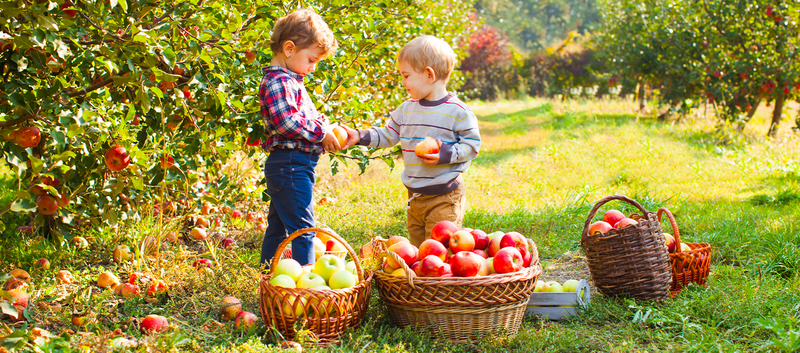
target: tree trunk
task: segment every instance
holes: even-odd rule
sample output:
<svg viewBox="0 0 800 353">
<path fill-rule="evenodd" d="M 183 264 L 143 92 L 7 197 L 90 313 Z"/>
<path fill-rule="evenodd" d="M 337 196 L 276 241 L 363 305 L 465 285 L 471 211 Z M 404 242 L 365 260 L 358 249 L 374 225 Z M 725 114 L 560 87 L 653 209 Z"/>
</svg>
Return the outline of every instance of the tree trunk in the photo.
<svg viewBox="0 0 800 353">
<path fill-rule="evenodd" d="M 762 99 L 758 98 L 755 103 L 748 112 L 746 117 L 745 117 L 744 121 L 741 121 L 738 126 L 738 132 L 742 132 L 747 124 L 752 118 L 756 112 L 760 104 Z"/>
<path fill-rule="evenodd" d="M 778 87 L 778 91 L 776 97 L 774 110 L 773 111 L 771 124 L 768 132 L 768 136 L 773 138 L 777 136 L 778 131 L 780 122 L 782 117 L 782 113 L 785 101 L 785 95 L 782 89 Z"/>
<path fill-rule="evenodd" d="M 639 86 L 637 96 L 638 94 L 639 106 L 639 111 L 644 111 L 645 107 L 646 100 L 645 94 L 646 96 L 646 84 L 642 82 Z"/>
</svg>

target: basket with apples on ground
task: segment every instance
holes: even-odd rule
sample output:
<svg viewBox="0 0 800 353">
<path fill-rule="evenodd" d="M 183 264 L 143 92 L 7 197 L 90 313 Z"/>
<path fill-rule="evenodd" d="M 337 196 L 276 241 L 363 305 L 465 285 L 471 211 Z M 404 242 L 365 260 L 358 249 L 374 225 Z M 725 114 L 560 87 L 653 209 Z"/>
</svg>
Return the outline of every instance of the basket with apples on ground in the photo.
<svg viewBox="0 0 800 353">
<path fill-rule="evenodd" d="M 669 289 L 672 281 L 671 264 L 660 224 L 655 213 L 648 211 L 636 201 L 621 195 L 613 195 L 601 199 L 591 210 L 584 225 L 582 233 L 581 244 L 585 252 L 589 269 L 595 285 L 599 291 L 606 295 L 625 296 L 641 299 L 662 299 L 669 295 Z M 628 217 L 618 210 L 609 210 L 605 213 L 602 221 L 591 223 L 598 210 L 605 204 L 615 200 L 624 201 L 638 208 L 643 214 L 633 214 Z"/>
<path fill-rule="evenodd" d="M 674 297 L 686 286 L 690 283 L 694 283 L 705 286 L 710 271 L 711 249 L 709 243 L 690 243 L 682 242 L 675 218 L 669 210 L 665 208 L 660 208 L 657 212 L 657 216 L 660 222 L 663 214 L 666 214 L 673 230 L 674 237 L 667 233 L 663 233 L 671 261 L 671 267 L 673 276 L 670 291 L 670 296 Z"/>
<path fill-rule="evenodd" d="M 372 241 L 386 250 L 375 254 L 385 259 L 373 272 L 376 287 L 387 306 L 392 321 L 399 326 L 416 326 L 437 333 L 441 331 L 445 338 L 455 342 L 466 342 L 477 336 L 500 330 L 511 336 L 516 335 L 521 324 L 530 295 L 541 272 L 537 248 L 533 241 L 516 232 L 496 232 L 489 235 L 480 230 L 460 229 L 452 222 L 444 221 L 434 226 L 431 232 L 431 238 L 424 241 L 419 248 L 409 243 L 404 237 L 394 236 L 387 240 L 377 238 Z"/>
<path fill-rule="evenodd" d="M 306 228 L 294 232 L 279 245 L 276 254 L 285 254 L 284 250 L 295 238 L 305 233 L 312 232 L 337 241 L 343 245 L 352 260 L 347 262 L 341 257 L 329 254 L 321 255 L 315 263 L 303 266 L 293 259 L 276 256 L 271 260 L 270 273 L 262 276 L 260 283 L 260 310 L 266 324 L 276 329 L 286 338 L 293 338 L 295 334 L 295 323 L 302 320 L 304 326 L 314 334 L 322 346 L 337 342 L 338 338 L 346 329 L 360 326 L 368 307 L 372 276 L 371 272 L 363 269 L 361 261 L 348 243 L 331 229 L 315 228 Z"/>
</svg>

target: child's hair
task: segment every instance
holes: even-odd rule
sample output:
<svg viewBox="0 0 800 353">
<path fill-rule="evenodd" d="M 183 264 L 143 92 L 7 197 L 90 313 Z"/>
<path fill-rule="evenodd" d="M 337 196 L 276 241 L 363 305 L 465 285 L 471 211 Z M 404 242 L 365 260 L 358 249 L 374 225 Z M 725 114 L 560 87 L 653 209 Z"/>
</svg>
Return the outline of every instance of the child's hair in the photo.
<svg viewBox="0 0 800 353">
<path fill-rule="evenodd" d="M 425 72 L 426 67 L 431 67 L 436 75 L 436 80 L 443 80 L 447 81 L 455 65 L 456 60 L 456 56 L 453 50 L 445 41 L 430 35 L 427 35 L 415 38 L 406 44 L 400 51 L 398 55 L 398 61 L 402 61 L 408 63 L 416 71 L 421 73 Z"/>
<path fill-rule="evenodd" d="M 291 40 L 299 50 L 309 48 L 316 45 L 324 50 L 326 56 L 331 54 L 336 48 L 338 44 L 332 32 L 329 27 L 320 16 L 311 9 L 307 8 L 302 8 L 294 12 L 277 20 L 270 38 L 270 47 L 274 55 L 283 50 L 283 44 L 287 41 Z"/>
</svg>

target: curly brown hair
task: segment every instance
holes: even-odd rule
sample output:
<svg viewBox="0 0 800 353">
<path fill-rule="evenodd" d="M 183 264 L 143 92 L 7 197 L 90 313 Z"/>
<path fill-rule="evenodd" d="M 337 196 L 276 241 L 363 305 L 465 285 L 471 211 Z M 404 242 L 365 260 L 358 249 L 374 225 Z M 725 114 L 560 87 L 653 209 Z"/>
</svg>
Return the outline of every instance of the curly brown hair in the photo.
<svg viewBox="0 0 800 353">
<path fill-rule="evenodd" d="M 333 33 L 323 19 L 310 8 L 302 8 L 294 12 L 277 20 L 270 38 L 270 47 L 274 55 L 282 51 L 283 45 L 286 41 L 292 41 L 299 50 L 316 46 L 322 48 L 325 52 L 325 56 L 329 55 L 339 46 Z"/>
</svg>

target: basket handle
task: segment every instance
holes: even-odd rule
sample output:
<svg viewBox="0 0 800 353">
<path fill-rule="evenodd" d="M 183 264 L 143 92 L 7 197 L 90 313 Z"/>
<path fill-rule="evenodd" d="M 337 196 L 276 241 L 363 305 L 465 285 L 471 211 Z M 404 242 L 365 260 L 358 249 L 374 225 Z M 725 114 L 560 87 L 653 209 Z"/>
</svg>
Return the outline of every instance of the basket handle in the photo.
<svg viewBox="0 0 800 353">
<path fill-rule="evenodd" d="M 601 207 L 605 204 L 611 201 L 617 200 L 626 202 L 636 207 L 641 211 L 643 215 L 646 215 L 648 212 L 643 206 L 636 201 L 626 196 L 622 195 L 611 195 L 606 197 L 605 197 L 598 202 L 596 204 L 592 209 L 589 214 L 583 228 L 582 233 L 581 243 L 583 244 L 588 236 L 589 225 L 599 209 Z"/>
<path fill-rule="evenodd" d="M 380 256 L 392 257 L 394 260 L 400 264 L 406 274 L 407 280 L 412 289 L 416 289 L 415 288 L 413 281 L 416 276 L 415 272 L 411 270 L 402 258 L 397 254 L 392 251 L 385 250 Z"/>
<path fill-rule="evenodd" d="M 364 271 L 361 265 L 360 260 L 353 249 L 344 239 L 329 228 L 320 228 L 312 227 L 310 228 L 305 228 L 295 231 L 281 242 L 276 251 L 276 256 L 273 256 L 270 268 L 270 275 L 274 273 L 277 264 L 281 257 L 285 249 L 294 239 L 303 234 L 311 232 L 318 233 L 323 233 L 338 241 L 343 244 L 355 264 L 359 284 L 364 280 Z"/>
<path fill-rule="evenodd" d="M 675 242 L 675 253 L 681 252 L 680 247 L 681 242 L 680 237 L 680 233 L 675 219 L 672 213 L 666 208 L 663 207 L 658 209 L 657 213 L 657 217 L 660 223 L 661 222 L 662 214 L 666 213 L 671 225 L 674 234 Z"/>
</svg>

